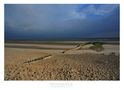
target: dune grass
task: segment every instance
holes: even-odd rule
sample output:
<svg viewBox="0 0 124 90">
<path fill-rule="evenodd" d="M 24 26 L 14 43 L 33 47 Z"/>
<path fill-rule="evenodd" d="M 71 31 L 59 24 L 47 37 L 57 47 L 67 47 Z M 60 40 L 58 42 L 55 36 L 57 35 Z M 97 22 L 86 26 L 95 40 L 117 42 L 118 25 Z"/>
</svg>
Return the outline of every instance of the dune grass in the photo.
<svg viewBox="0 0 124 90">
<path fill-rule="evenodd" d="M 104 51 L 104 47 L 101 45 L 104 45 L 100 42 L 93 42 L 92 44 L 94 45 L 89 48 L 98 52 L 102 51 L 103 49 Z"/>
</svg>

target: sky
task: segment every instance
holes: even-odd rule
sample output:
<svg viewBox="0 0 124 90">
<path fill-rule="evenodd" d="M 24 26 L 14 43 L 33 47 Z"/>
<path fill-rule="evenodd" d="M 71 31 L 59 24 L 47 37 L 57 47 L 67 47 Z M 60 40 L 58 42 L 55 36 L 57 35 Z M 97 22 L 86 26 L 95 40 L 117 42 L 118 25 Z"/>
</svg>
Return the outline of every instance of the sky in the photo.
<svg viewBox="0 0 124 90">
<path fill-rule="evenodd" d="M 5 9 L 4 19 L 5 17 L 5 40 L 80 40 L 86 38 L 118 38 L 119 36 L 119 17 L 119 4 L 5 4 L 4 11 Z"/>
</svg>

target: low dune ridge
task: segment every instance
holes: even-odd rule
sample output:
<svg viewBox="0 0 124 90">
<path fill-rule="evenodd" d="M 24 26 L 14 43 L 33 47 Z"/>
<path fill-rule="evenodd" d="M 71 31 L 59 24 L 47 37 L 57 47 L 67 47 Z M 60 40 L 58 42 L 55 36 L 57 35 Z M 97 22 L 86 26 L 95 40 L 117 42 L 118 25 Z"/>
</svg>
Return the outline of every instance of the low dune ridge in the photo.
<svg viewBox="0 0 124 90">
<path fill-rule="evenodd" d="M 119 45 L 105 44 L 103 46 L 104 48 L 105 49 L 99 52 L 98 52 L 89 48 L 89 47 L 93 46 L 92 44 L 88 44 L 82 43 L 84 44 L 72 45 L 62 45 L 49 45 L 45 47 L 46 49 L 39 49 L 31 48 L 29 49 L 16 47 L 16 48 L 11 47 L 7 47 L 7 45 L 6 44 L 5 51 L 5 80 L 118 80 L 120 79 L 120 75 L 119 64 L 120 64 L 119 59 Z M 51 49 L 48 48 L 58 48 L 57 50 Z M 42 47 L 42 44 L 41 46 L 39 45 L 37 46 L 36 44 L 36 47 Z M 13 45 L 15 44 L 10 44 Z"/>
</svg>

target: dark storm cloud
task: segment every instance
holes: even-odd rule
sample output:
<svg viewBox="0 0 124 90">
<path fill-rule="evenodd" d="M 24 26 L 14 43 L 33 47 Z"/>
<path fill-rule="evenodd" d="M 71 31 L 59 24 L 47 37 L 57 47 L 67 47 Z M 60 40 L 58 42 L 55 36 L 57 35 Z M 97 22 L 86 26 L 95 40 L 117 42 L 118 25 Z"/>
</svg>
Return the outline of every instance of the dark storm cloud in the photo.
<svg viewBox="0 0 124 90">
<path fill-rule="evenodd" d="M 115 4 L 86 4 L 80 5 L 82 4 L 72 5 L 46 5 L 39 5 L 41 4 L 32 5 L 20 4 L 22 5 L 14 4 L 6 4 L 5 7 L 5 35 L 6 39 L 42 39 L 40 40 L 60 38 L 61 39 L 74 39 L 91 37 L 119 37 L 119 5 Z"/>
</svg>

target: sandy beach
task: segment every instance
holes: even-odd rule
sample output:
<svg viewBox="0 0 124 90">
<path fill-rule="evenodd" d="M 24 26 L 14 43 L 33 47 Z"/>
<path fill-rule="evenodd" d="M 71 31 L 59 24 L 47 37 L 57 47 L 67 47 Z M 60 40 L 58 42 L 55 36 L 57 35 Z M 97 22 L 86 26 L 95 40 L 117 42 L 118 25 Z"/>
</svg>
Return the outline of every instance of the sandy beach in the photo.
<svg viewBox="0 0 124 90">
<path fill-rule="evenodd" d="M 5 75 L 4 79 L 7 80 L 119 80 L 120 75 L 119 64 L 119 57 L 120 53 L 119 48 L 119 44 L 107 43 L 102 45 L 103 49 L 104 50 L 98 51 L 97 51 L 91 48 L 95 45 L 91 43 L 89 44 L 77 42 L 74 44 L 67 44 L 70 42 L 63 44 L 59 43 L 59 44 L 32 44 L 20 43 L 22 44 L 16 43 L 5 43 Z"/>
</svg>

